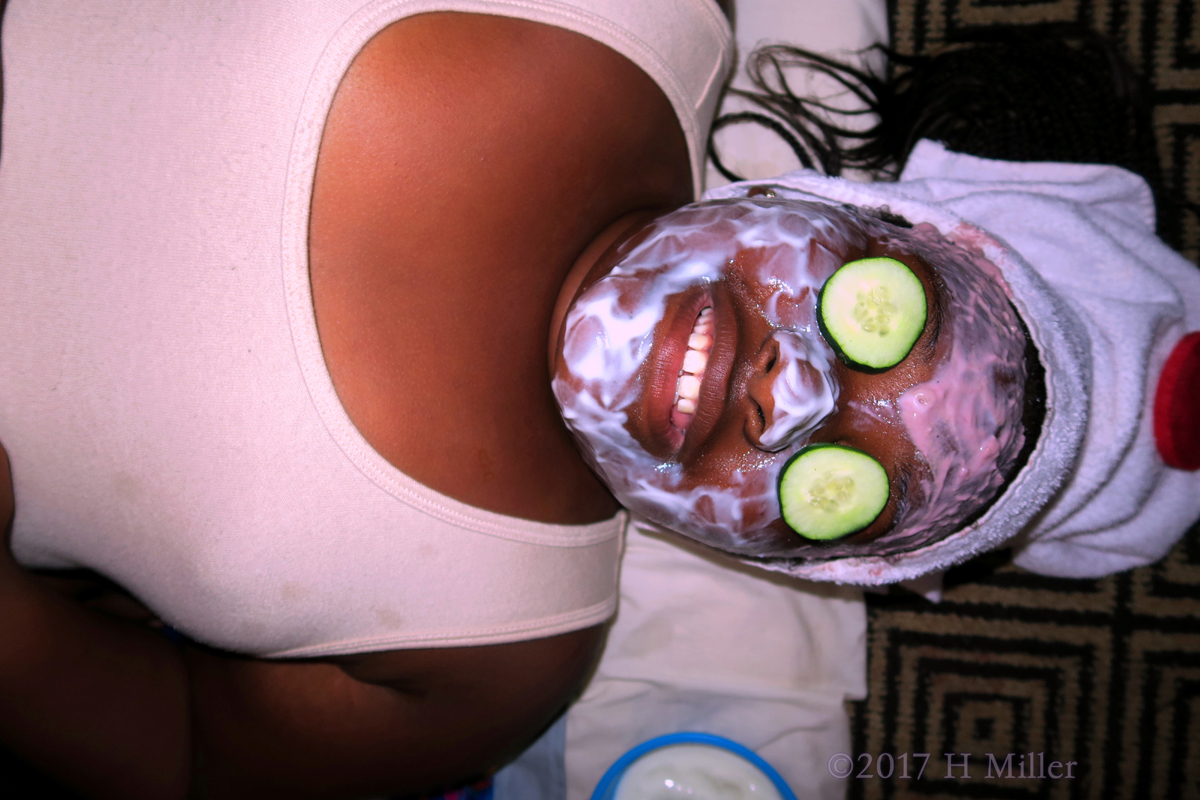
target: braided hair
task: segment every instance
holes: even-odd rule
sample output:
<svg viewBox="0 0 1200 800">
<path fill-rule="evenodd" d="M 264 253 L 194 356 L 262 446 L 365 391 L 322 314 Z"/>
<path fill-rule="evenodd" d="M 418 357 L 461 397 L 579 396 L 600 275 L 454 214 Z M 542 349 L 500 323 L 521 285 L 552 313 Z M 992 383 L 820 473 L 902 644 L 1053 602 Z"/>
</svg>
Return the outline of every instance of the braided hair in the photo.
<svg viewBox="0 0 1200 800">
<path fill-rule="evenodd" d="M 943 142 L 951 150 L 993 159 L 1115 164 L 1143 176 L 1160 199 L 1162 184 L 1149 107 L 1141 81 L 1103 36 L 1074 26 L 996 27 L 932 56 L 907 56 L 877 45 L 888 60 L 890 77 L 884 78 L 812 52 L 783 44 L 758 48 L 748 59 L 747 71 L 754 90 L 729 89 L 760 109 L 718 117 L 712 131 L 747 122 L 771 127 L 787 142 L 804 166 L 834 176 L 852 168 L 863 170 L 883 180 L 898 175 L 915 144 L 923 137 Z M 792 69 L 829 76 L 862 102 L 862 110 L 849 112 L 794 92 L 787 76 Z M 879 121 L 864 130 L 834 120 L 874 114 Z M 741 180 L 721 163 L 711 137 L 709 148 L 715 166 L 730 180 Z"/>
</svg>

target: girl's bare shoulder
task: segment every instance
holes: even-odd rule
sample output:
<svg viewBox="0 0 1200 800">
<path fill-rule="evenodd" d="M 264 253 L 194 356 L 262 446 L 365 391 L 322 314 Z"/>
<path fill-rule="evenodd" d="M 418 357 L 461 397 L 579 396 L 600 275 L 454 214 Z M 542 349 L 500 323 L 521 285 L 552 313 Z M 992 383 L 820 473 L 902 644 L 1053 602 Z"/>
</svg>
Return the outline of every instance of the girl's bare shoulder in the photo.
<svg viewBox="0 0 1200 800">
<path fill-rule="evenodd" d="M 608 518 L 616 508 L 584 465 L 562 425 L 548 387 L 546 356 L 550 317 L 560 287 L 575 259 L 609 223 L 636 208 L 690 201 L 691 182 L 686 140 L 668 99 L 652 80 L 624 56 L 580 34 L 520 19 L 440 12 L 408 18 L 383 30 L 359 54 L 339 87 L 324 131 L 311 201 L 310 266 L 316 318 L 326 362 L 344 408 L 369 443 L 402 472 L 444 494 L 488 510 L 546 522 L 579 523 Z"/>
</svg>

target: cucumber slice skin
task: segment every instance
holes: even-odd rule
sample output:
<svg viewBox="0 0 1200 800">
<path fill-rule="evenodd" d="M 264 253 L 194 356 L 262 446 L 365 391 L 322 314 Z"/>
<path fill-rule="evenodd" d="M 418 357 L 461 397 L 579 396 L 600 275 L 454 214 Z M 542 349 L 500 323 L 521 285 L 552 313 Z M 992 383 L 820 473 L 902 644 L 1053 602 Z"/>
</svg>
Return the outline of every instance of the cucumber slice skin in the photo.
<svg viewBox="0 0 1200 800">
<path fill-rule="evenodd" d="M 828 541 L 841 538 L 862 530 L 875 521 L 886 506 L 890 496 L 890 483 L 886 471 L 877 459 L 856 448 L 837 444 L 814 444 L 804 448 L 786 462 L 780 473 L 778 488 L 781 515 L 785 523 L 801 537 L 818 541 Z"/>
<path fill-rule="evenodd" d="M 906 358 L 923 332 L 928 316 L 927 300 L 923 284 L 907 265 L 892 257 L 858 259 L 844 264 L 824 284 L 818 298 L 818 322 L 822 334 L 841 360 L 854 368 L 867 372 L 882 372 L 895 366 Z M 880 316 L 884 324 L 879 328 Z"/>
</svg>

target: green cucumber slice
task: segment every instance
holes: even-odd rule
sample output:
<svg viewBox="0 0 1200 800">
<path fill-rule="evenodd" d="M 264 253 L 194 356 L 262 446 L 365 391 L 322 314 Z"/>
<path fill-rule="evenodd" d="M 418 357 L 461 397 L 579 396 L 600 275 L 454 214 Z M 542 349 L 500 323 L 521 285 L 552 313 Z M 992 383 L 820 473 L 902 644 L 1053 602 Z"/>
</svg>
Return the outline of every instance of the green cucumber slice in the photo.
<svg viewBox="0 0 1200 800">
<path fill-rule="evenodd" d="M 890 485 L 886 471 L 877 459 L 858 449 L 837 444 L 816 444 L 804 448 L 787 462 L 781 472 L 779 483 L 779 495 L 782 518 L 799 536 L 815 540 L 832 540 L 859 531 L 871 524 L 886 506 L 890 493 Z"/>
<path fill-rule="evenodd" d="M 927 319 L 927 300 L 922 282 L 907 265 L 893 258 L 880 257 L 856 260 L 843 265 L 827 280 L 820 293 L 818 316 L 825 337 L 841 358 L 852 366 L 883 371 L 898 364 L 906 357 L 921 335 Z"/>
</svg>

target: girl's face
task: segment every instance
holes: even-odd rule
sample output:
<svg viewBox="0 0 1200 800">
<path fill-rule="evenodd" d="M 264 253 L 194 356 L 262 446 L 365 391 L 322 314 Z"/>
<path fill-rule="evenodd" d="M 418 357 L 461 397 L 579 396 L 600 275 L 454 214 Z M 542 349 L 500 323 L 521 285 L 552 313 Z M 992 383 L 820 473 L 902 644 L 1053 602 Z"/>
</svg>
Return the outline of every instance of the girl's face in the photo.
<svg viewBox="0 0 1200 800">
<path fill-rule="evenodd" d="M 571 292 L 559 329 L 551 382 L 564 417 L 592 465 L 623 504 L 654 522 L 723 549 L 750 555 L 832 555 L 829 546 L 817 546 L 793 534 L 780 519 L 776 488 L 779 471 L 789 457 L 810 442 L 836 442 L 858 447 L 877 458 L 888 473 L 892 493 L 882 514 L 867 528 L 839 544 L 855 546 L 893 530 L 947 487 L 938 484 L 939 457 L 915 421 L 925 410 L 929 387 L 938 385 L 951 362 L 956 307 L 948 302 L 947 282 L 884 224 L 847 210 L 814 203 L 759 198 L 692 205 L 632 229 L 606 250 Z M 909 265 L 925 287 L 929 321 L 911 353 L 896 368 L 873 374 L 856 371 L 839 362 L 819 331 L 815 314 L 820 287 L 843 263 L 877 255 L 888 255 Z"/>
</svg>

